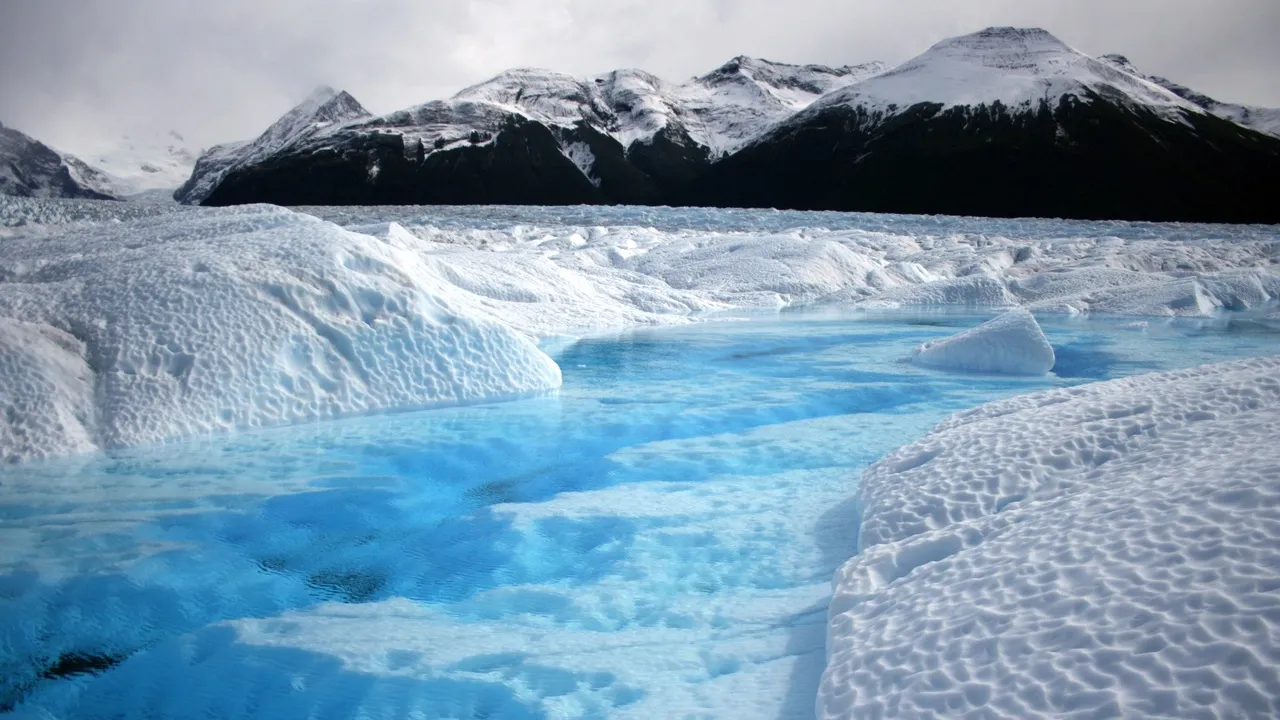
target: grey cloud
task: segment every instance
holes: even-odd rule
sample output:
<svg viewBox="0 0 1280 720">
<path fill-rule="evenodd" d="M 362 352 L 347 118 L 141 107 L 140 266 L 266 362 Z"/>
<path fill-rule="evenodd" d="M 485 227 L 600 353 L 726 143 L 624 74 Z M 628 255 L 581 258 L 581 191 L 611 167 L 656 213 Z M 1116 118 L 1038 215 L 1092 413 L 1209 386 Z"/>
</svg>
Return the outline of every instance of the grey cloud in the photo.
<svg viewBox="0 0 1280 720">
<path fill-rule="evenodd" d="M 178 129 L 202 144 L 251 137 L 320 82 L 347 89 L 374 112 L 384 112 L 444 96 L 511 66 L 537 66 L 581 74 L 638 66 L 675 81 L 707 71 L 738 53 L 785 61 L 841 64 L 877 60 L 903 62 L 941 38 L 993 25 L 1039 25 L 1088 53 L 1122 52 L 1146 72 L 1165 75 L 1226 101 L 1280 106 L 1280 4 L 1273 0 L 972 0 L 626 0 L 211 0 L 201 3 L 166 0 L 6 0 L 0 4 L 0 121 L 72 150 L 132 130 Z"/>
</svg>

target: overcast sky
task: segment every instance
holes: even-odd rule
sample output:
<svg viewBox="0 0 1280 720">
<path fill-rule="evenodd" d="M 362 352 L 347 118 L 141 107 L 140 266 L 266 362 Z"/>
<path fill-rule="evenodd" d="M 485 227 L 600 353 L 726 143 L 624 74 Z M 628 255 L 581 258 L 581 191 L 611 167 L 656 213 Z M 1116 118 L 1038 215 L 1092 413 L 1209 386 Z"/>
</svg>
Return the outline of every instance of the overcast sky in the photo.
<svg viewBox="0 0 1280 720">
<path fill-rule="evenodd" d="M 1225 101 L 1280 107 L 1280 0 L 475 0 L 0 0 L 0 121 L 68 150 L 78 152 L 129 131 L 176 129 L 199 145 L 252 137 L 320 83 L 346 89 L 376 114 L 439 98 L 512 66 L 546 67 L 575 74 L 593 74 L 621 67 L 640 67 L 672 81 L 703 73 L 739 53 L 794 63 L 849 64 L 879 59 L 895 64 L 918 54 L 940 39 L 994 25 L 1042 26 L 1087 54 L 1124 53 L 1145 73 L 1164 75 Z"/>
</svg>

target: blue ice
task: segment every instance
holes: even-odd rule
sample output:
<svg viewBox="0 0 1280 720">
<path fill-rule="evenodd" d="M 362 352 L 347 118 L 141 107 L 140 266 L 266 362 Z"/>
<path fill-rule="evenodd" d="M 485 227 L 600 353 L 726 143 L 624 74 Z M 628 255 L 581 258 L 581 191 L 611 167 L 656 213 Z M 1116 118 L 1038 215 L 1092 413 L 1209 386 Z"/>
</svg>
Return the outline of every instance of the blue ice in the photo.
<svg viewBox="0 0 1280 720">
<path fill-rule="evenodd" d="M 822 646 L 830 576 L 856 548 L 859 468 L 923 432 L 951 412 L 1014 393 L 1276 351 L 1276 332 L 1222 321 L 1154 322 L 1138 333 L 1119 321 L 1040 318 L 1059 360 L 1054 375 L 1038 379 L 929 372 L 905 361 L 914 345 L 979 323 L 966 314 L 855 314 L 830 311 L 744 318 L 582 340 L 553 350 L 566 380 L 555 395 L 507 403 L 373 416 L 12 467 L 0 472 L 0 707 L 21 715 L 67 717 L 810 717 L 824 659 Z"/>
</svg>

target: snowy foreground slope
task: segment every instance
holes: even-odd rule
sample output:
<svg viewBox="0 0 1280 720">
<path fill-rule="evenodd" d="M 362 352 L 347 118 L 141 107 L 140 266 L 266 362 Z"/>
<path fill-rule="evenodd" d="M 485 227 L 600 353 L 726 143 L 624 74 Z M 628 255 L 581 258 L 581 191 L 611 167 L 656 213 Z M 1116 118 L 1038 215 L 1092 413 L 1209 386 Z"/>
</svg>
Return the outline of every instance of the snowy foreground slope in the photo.
<svg viewBox="0 0 1280 720">
<path fill-rule="evenodd" d="M 0 242 L 0 396 L 0 461 L 151 442 L 220 430 L 302 421 L 357 412 L 517 395 L 559 386 L 559 368 L 528 339 L 500 323 L 458 311 L 450 299 L 459 292 L 421 257 L 307 216 L 261 205 L 222 213 L 147 218 L 124 224 L 80 225 L 63 236 L 8 238 Z"/>
<path fill-rule="evenodd" d="M 962 219 L 684 211 L 675 227 L 726 227 L 750 219 L 742 229 L 660 229 L 638 225 L 637 209 L 604 210 L 590 227 L 565 222 L 575 209 L 526 210 L 542 224 L 480 222 L 440 211 L 346 208 L 334 212 L 345 228 L 300 212 L 267 206 L 203 209 L 9 198 L 0 201 L 0 360 L 9 381 L 0 386 L 0 457 L 12 460 L 371 411 L 510 396 L 557 387 L 560 373 L 534 340 L 652 324 L 687 322 L 701 314 L 738 309 L 776 310 L 809 303 L 875 308 L 910 306 L 1024 307 L 1033 311 L 1205 317 L 1227 310 L 1265 316 L 1280 297 L 1280 243 L 1270 228 L 1069 223 L 997 223 Z M 1031 358 L 1040 373 L 1053 356 L 1041 337 Z"/>
<path fill-rule="evenodd" d="M 984 717 L 1273 717 L 1280 714 L 1280 593 L 1280 386 L 1280 356 L 1118 380 L 1012 398 L 955 415 L 918 441 L 883 458 L 863 474 L 860 552 L 837 573 L 828 626 L 828 662 L 818 701 L 819 718 L 958 716 L 977 711 Z"/>
</svg>

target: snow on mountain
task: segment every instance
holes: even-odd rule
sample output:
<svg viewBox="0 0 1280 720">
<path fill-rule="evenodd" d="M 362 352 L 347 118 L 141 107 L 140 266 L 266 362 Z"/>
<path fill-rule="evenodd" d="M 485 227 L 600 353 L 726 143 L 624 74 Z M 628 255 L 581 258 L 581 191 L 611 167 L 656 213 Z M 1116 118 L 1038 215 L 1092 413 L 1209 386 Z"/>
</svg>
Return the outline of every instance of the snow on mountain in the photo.
<svg viewBox="0 0 1280 720">
<path fill-rule="evenodd" d="M 202 154 L 196 162 L 192 173 L 173 195 L 183 203 L 197 203 L 209 195 L 225 175 L 236 168 L 252 164 L 306 139 L 325 135 L 352 121 L 371 116 L 351 95 L 323 85 L 313 91 L 306 99 L 283 115 L 255 140 L 217 145 Z"/>
<path fill-rule="evenodd" d="M 1280 137 L 1280 109 L 1251 106 L 1220 102 L 1210 97 L 1163 77 L 1146 75 L 1141 72 L 1123 55 L 1111 54 L 1097 58 L 1135 76 L 1144 78 L 1170 91 L 1188 101 L 1219 117 L 1260 132 Z"/>
<path fill-rule="evenodd" d="M 944 40 L 909 62 L 858 83 L 829 92 L 697 176 L 675 202 L 689 205 L 965 215 L 1217 222 L 1277 222 L 1280 212 L 1274 200 L 1280 181 L 1275 172 L 1280 142 L 1221 120 L 1194 103 L 1120 65 L 1086 56 L 1042 29 L 990 28 L 976 33 Z"/>
<path fill-rule="evenodd" d="M 25 197 L 110 199 L 114 197 L 113 180 L 72 155 L 62 153 L 16 130 L 0 125 L 0 193 Z"/>
<path fill-rule="evenodd" d="M 1234 222 L 1275 222 L 1273 167 L 1280 145 L 1238 131 L 1190 100 L 1121 64 L 1087 56 L 1041 29 L 993 28 L 943 41 L 892 71 L 879 63 L 839 68 L 791 65 L 741 57 L 684 84 L 672 84 L 636 69 L 583 78 L 532 68 L 511 69 L 451 97 L 371 118 L 351 99 L 347 120 L 315 123 L 305 103 L 251 145 L 223 147 L 206 154 L 177 198 L 214 205 L 266 202 L 283 205 L 370 204 L 627 204 L 756 207 L 911 213 Z"/>
<path fill-rule="evenodd" d="M 637 69 L 625 69 L 585 78 L 534 68 L 513 68 L 450 96 L 372 119 L 350 96 L 319 130 L 315 112 L 331 91 L 323 92 L 285 116 L 252 145 L 219 146 L 206 153 L 176 197 L 187 203 L 213 198 L 216 204 L 233 204 L 248 195 L 270 202 L 315 201 L 316 192 L 348 202 L 366 202 L 367 184 L 380 184 L 380 196 L 396 196 L 400 202 L 472 202 L 468 189 L 487 194 L 491 202 L 644 202 L 662 199 L 664 193 L 687 182 L 701 168 L 834 87 L 857 81 L 884 68 L 879 62 L 842 68 L 788 64 L 738 57 L 712 73 L 677 86 Z M 550 141 L 589 183 L 575 188 L 547 156 L 548 138 L 531 138 L 527 126 L 517 145 L 539 148 L 517 158 L 479 160 L 480 167 L 493 169 L 486 177 L 475 177 L 479 170 L 433 167 L 420 173 L 420 165 L 433 154 L 477 147 L 491 147 L 495 137 L 525 121 L 552 130 Z M 343 177 L 326 180 L 325 189 L 304 187 L 288 193 L 279 189 L 308 183 L 309 171 L 291 166 L 307 162 L 296 157 L 279 166 L 280 156 L 313 154 L 320 149 L 338 149 L 349 166 L 338 173 L 331 158 L 327 170 Z M 540 177 L 561 177 L 555 192 L 496 192 L 495 187 L 519 186 L 513 179 L 532 166 Z M 271 177 L 245 178 L 238 172 L 234 189 L 215 193 L 221 181 L 240 169 L 250 169 L 269 164 Z M 404 160 L 375 157 L 397 143 Z M 455 193 L 431 193 L 430 188 L 456 187 Z M 599 146 L 601 136 L 617 142 L 618 147 Z M 358 178 L 359 187 L 346 186 Z"/>
<path fill-rule="evenodd" d="M 708 74 L 681 84 L 671 84 L 641 70 L 624 69 L 598 76 L 584 78 L 538 69 L 513 69 L 455 94 L 453 101 L 484 102 L 544 124 L 567 127 L 583 121 L 617 140 L 626 149 L 636 141 L 647 142 L 665 127 L 681 131 L 716 157 L 731 151 L 773 123 L 801 109 L 826 92 L 856 82 L 883 71 L 888 65 L 876 62 L 836 69 L 818 65 L 799 66 L 740 56 Z"/>
<path fill-rule="evenodd" d="M 1164 111 L 1168 117 L 1177 119 L 1176 111 L 1204 112 L 1199 106 L 1141 76 L 1130 73 L 1119 66 L 1087 56 L 1040 28 L 993 27 L 973 34 L 943 40 L 912 60 L 881 74 L 828 95 L 813 103 L 804 115 L 808 116 L 834 106 L 859 106 L 884 117 L 921 103 L 939 104 L 945 107 L 990 105 L 997 102 L 1011 109 L 1034 109 L 1043 101 L 1052 106 L 1067 93 L 1085 99 L 1088 90 L 1109 99 Z"/>
<path fill-rule="evenodd" d="M 161 133 L 136 132 L 126 135 L 116 143 L 104 144 L 80 153 L 86 163 L 113 178 L 115 194 L 122 197 L 155 190 L 174 190 L 188 180 L 201 151 L 174 130 Z"/>
<path fill-rule="evenodd" d="M 676 95 L 696 120 L 694 137 L 712 150 L 713 156 L 721 156 L 732 152 L 773 124 L 806 107 L 823 95 L 836 89 L 857 83 L 886 71 L 889 65 L 879 62 L 833 68 L 817 65 L 793 65 L 740 56 L 713 71 L 676 88 Z"/>
</svg>

